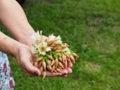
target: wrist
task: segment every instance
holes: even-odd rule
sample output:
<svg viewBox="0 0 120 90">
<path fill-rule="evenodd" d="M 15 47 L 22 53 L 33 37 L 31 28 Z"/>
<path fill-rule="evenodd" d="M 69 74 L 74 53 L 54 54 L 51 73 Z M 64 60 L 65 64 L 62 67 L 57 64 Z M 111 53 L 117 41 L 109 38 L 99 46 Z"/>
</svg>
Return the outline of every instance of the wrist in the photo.
<svg viewBox="0 0 120 90">
<path fill-rule="evenodd" d="M 23 44 L 7 36 L 1 32 L 0 33 L 0 50 L 4 52 L 13 56 L 15 56 L 19 48 L 25 46 Z"/>
<path fill-rule="evenodd" d="M 31 39 L 32 35 L 36 32 L 32 32 L 30 33 L 25 34 L 27 35 L 22 35 L 21 38 L 17 39 L 18 41 L 30 47 L 31 47 L 33 42 L 32 41 L 32 37 Z"/>
<path fill-rule="evenodd" d="M 14 41 L 11 46 L 10 50 L 10 54 L 15 57 L 16 57 L 16 56 L 18 53 L 20 48 L 24 47 L 25 46 L 21 43 L 17 41 Z"/>
</svg>

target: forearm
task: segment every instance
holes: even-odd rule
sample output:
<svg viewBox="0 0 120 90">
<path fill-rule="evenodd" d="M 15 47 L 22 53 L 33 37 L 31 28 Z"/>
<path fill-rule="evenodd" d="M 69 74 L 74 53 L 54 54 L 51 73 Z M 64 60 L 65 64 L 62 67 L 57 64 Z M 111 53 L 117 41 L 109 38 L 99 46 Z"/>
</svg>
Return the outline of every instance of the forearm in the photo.
<svg viewBox="0 0 120 90">
<path fill-rule="evenodd" d="M 0 0 L 0 20 L 4 25 L 12 34 L 15 38 L 17 40 L 26 44 L 29 42 L 31 42 L 26 40 L 28 38 L 30 38 L 30 37 L 34 32 L 34 31 L 30 24 L 29 24 L 24 12 L 20 5 L 15 1 L 17 0 Z"/>
<path fill-rule="evenodd" d="M 15 52 L 16 53 L 18 49 L 22 44 L 20 44 L 20 43 L 16 41 L 11 38 L 10 38 L 1 32 L 0 33 L 0 51 L 2 51 L 13 56 L 15 56 Z"/>
<path fill-rule="evenodd" d="M 32 60 L 32 55 L 31 51 L 29 47 L 25 45 L 10 38 L 1 32 L 0 33 L 0 51 L 2 51 L 15 57 L 18 63 L 25 72 L 31 75 L 33 75 L 33 73 L 37 72 L 37 75 L 40 75 L 40 73 L 39 69 L 33 66 L 31 62 Z"/>
</svg>

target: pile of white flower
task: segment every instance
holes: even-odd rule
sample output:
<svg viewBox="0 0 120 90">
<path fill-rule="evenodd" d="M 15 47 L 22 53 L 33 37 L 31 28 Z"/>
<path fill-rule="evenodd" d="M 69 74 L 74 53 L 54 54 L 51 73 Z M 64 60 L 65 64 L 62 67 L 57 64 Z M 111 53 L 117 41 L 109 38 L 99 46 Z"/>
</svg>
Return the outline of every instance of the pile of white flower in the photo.
<svg viewBox="0 0 120 90">
<path fill-rule="evenodd" d="M 79 56 L 68 48 L 68 44 L 64 43 L 63 44 L 60 36 L 55 36 L 52 34 L 47 37 L 46 36 L 46 40 L 42 34 L 42 30 L 39 34 L 39 32 L 37 32 L 32 36 L 33 42 L 32 48 L 32 52 L 35 56 L 35 60 L 33 62 L 34 66 L 38 67 L 42 73 L 43 78 L 47 77 L 46 76 L 46 71 L 53 72 L 59 72 L 59 73 L 66 68 L 69 67 L 70 64 L 75 62 L 75 61 L 78 57 Z"/>
</svg>

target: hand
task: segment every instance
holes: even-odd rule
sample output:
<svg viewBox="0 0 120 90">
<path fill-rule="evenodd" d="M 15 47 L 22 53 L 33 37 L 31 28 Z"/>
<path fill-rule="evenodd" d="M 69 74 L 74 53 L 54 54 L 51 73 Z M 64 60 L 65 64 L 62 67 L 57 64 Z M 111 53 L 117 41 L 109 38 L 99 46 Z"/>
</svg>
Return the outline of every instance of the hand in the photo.
<svg viewBox="0 0 120 90">
<path fill-rule="evenodd" d="M 31 37 L 28 41 L 28 39 L 25 40 L 24 38 L 24 40 L 28 42 L 26 43 L 24 43 L 28 46 L 27 49 L 28 49 L 26 53 L 26 49 L 24 48 L 23 50 L 23 47 L 21 51 L 21 48 L 19 51 L 22 53 L 20 54 L 26 56 L 24 57 L 25 59 L 23 60 L 26 60 L 27 57 L 27 62 L 30 62 L 26 64 L 28 65 L 25 67 L 30 67 L 26 70 L 27 69 L 24 69 L 25 64 L 24 67 L 22 63 L 24 63 L 24 61 L 22 62 L 18 62 L 22 64 L 19 65 L 21 65 L 23 69 L 26 73 L 27 75 L 31 76 L 32 75 L 33 76 L 35 74 L 40 76 L 41 74 L 41 72 L 37 70 L 39 70 L 37 67 L 33 66 L 33 62 L 31 61 L 33 61 L 33 57 L 30 49 L 32 44 Z M 71 62 L 69 66 L 68 64 L 68 67 L 61 72 L 63 73 L 54 73 L 48 72 L 47 71 L 46 76 L 62 76 L 66 77 L 68 74 L 72 73 L 72 68 L 71 70 L 72 66 L 72 64 Z M 45 36 L 42 37 L 44 38 L 42 39 L 47 40 L 47 37 Z M 32 71 L 32 67 L 36 68 L 38 69 L 33 70 Z M 29 55 L 26 55 L 28 51 Z M 23 40 L 23 42 L 24 42 L 24 41 Z M 23 54 L 24 53 L 26 54 Z M 31 70 L 30 71 L 30 69 L 31 69 Z M 29 72 L 28 73 L 28 71 L 29 71 Z M 33 73 L 30 73 L 31 72 Z"/>
<path fill-rule="evenodd" d="M 32 62 L 33 64 L 32 60 L 33 62 L 33 56 L 31 52 L 30 48 L 24 45 L 21 45 L 18 49 L 15 55 L 16 58 L 18 63 L 25 73 L 26 75 L 31 76 L 36 76 L 34 75 L 40 76 L 41 74 L 40 70 L 36 67 L 34 66 L 33 66 Z M 53 73 L 47 72 L 47 75 L 45 76 L 57 76 L 62 74 L 60 73 Z"/>
<path fill-rule="evenodd" d="M 18 63 L 23 70 L 26 74 L 31 76 L 32 75 L 36 72 L 39 76 L 41 74 L 38 68 L 37 68 L 32 65 L 32 61 L 33 57 L 31 53 L 31 50 L 29 49 L 30 48 L 24 45 L 23 45 L 19 46 L 19 47 L 16 52 L 15 55 L 15 57 Z"/>
</svg>

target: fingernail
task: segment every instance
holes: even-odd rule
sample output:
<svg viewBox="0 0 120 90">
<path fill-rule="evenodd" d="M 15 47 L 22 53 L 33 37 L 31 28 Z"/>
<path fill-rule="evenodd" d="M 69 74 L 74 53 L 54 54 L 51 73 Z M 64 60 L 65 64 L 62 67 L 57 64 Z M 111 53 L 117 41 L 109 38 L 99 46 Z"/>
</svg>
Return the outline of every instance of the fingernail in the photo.
<svg viewBox="0 0 120 90">
<path fill-rule="evenodd" d="M 66 75 L 67 73 L 67 71 L 65 69 L 62 74 L 62 75 Z"/>
<path fill-rule="evenodd" d="M 61 74 L 64 75 L 66 75 L 66 73 Z"/>
<path fill-rule="evenodd" d="M 34 73 L 35 76 L 38 76 L 38 72 L 36 70 Z"/>
<path fill-rule="evenodd" d="M 68 75 L 64 75 L 65 79 Z"/>
</svg>

